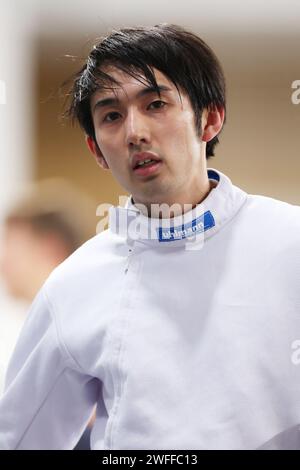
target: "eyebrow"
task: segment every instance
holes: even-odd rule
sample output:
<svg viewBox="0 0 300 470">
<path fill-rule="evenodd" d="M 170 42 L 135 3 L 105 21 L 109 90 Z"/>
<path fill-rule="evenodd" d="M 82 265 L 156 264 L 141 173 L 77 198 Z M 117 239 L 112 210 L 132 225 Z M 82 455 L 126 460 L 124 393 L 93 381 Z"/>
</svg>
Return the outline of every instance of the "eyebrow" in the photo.
<svg viewBox="0 0 300 470">
<path fill-rule="evenodd" d="M 170 92 L 173 90 L 172 89 L 164 85 L 158 85 L 156 89 L 154 86 L 145 87 L 136 94 L 135 98 L 139 98 L 154 93 L 159 94 L 162 92 Z M 119 99 L 110 97 L 109 98 L 105 98 L 97 101 L 93 108 L 93 112 L 98 108 L 102 108 L 108 106 L 115 105 L 120 103 Z"/>
</svg>

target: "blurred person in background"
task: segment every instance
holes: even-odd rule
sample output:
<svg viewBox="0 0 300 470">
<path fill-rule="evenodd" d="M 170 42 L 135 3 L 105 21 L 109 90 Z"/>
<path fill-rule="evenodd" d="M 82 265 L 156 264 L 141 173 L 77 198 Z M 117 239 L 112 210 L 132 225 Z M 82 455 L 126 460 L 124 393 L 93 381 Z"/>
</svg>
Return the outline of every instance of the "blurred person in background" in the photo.
<svg viewBox="0 0 300 470">
<path fill-rule="evenodd" d="M 23 308 L 23 315 L 15 315 L 10 318 L 4 312 L 0 313 L 1 334 L 0 339 L 0 348 L 1 373 L 0 382 L 3 388 L 5 370 L 7 366 L 8 356 L 12 351 L 26 315 L 26 309 L 31 303 L 42 285 L 52 271 L 56 267 L 76 250 L 81 245 L 95 234 L 96 221 L 95 216 L 96 205 L 92 200 L 70 183 L 61 179 L 49 179 L 33 184 L 25 190 L 23 197 L 14 205 L 6 216 L 2 233 L 0 256 L 0 274 L 7 292 L 13 299 L 22 302 Z M 89 449 L 89 441 L 90 429 L 93 422 L 92 418 L 85 432 L 77 445 L 76 450 L 82 450 Z"/>
</svg>

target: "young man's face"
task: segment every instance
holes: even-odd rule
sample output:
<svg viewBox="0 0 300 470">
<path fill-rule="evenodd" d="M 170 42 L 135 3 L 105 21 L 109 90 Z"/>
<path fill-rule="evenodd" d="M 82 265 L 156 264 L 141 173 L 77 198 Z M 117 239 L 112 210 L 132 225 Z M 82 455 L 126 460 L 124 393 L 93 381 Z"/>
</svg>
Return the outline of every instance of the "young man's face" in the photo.
<svg viewBox="0 0 300 470">
<path fill-rule="evenodd" d="M 160 71 L 154 70 L 157 83 L 161 90 L 160 97 L 145 84 L 112 66 L 107 66 L 104 70 L 120 82 L 121 86 L 112 90 L 96 91 L 91 98 L 91 110 L 98 149 L 91 137 L 87 139 L 88 145 L 102 168 L 109 168 L 116 179 L 133 197 L 134 201 L 148 205 L 152 203 L 183 204 L 198 203 L 205 187 L 209 186 L 206 169 L 205 144 L 202 139 L 210 140 L 219 131 L 223 121 L 222 116 L 216 130 L 215 118 L 207 119 L 209 114 L 205 111 L 202 118 L 202 127 L 199 138 L 195 125 L 194 111 L 187 95 L 181 91 L 181 99 L 174 84 Z M 140 167 L 139 162 L 150 159 L 154 160 Z"/>
</svg>

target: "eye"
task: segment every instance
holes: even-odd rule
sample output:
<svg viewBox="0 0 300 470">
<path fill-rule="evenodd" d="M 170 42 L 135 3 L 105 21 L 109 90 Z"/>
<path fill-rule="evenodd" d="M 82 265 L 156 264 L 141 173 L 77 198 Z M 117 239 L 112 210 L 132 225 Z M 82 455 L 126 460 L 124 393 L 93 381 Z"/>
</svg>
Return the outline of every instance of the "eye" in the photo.
<svg viewBox="0 0 300 470">
<path fill-rule="evenodd" d="M 164 101 L 160 100 L 156 100 L 152 102 L 149 106 L 149 109 L 152 105 L 154 108 L 155 109 L 159 109 L 165 107 L 166 103 Z"/>
<path fill-rule="evenodd" d="M 107 122 L 109 123 L 114 121 L 121 115 L 117 112 L 111 112 L 107 114 L 106 114 L 103 119 L 103 122 Z"/>
</svg>

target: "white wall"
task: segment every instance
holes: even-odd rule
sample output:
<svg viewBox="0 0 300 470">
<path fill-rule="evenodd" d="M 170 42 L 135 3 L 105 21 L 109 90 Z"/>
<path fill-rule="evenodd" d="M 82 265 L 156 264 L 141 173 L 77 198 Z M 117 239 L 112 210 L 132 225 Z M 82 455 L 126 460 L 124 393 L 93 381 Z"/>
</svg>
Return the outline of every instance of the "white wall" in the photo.
<svg viewBox="0 0 300 470">
<path fill-rule="evenodd" d="M 20 6 L 20 2 L 13 0 L 2 0 L 0 4 L 0 243 L 1 241 L 1 224 L 6 211 L 18 195 L 23 185 L 33 178 L 33 132 L 34 128 L 33 113 L 33 89 L 34 85 L 33 53 L 31 37 L 33 30 L 31 26 L 34 19 L 24 10 Z M 4 376 L 9 358 L 25 317 L 25 307 L 7 296 L 0 279 L 0 394 L 3 390 Z"/>
<path fill-rule="evenodd" d="M 33 91 L 33 53 L 31 36 L 32 32 L 31 26 L 34 19 L 29 13 L 20 9 L 20 2 L 3 0 L 0 7 L 0 80 L 1 84 L 0 107 L 0 223 L 7 208 L 17 194 L 22 184 L 32 178 L 33 172 L 33 106 L 34 101 L 32 97 Z"/>
</svg>

